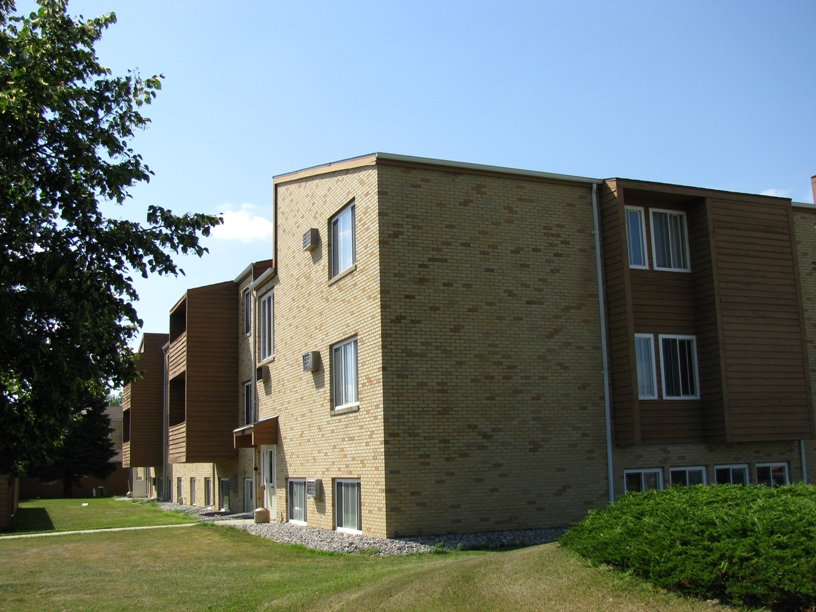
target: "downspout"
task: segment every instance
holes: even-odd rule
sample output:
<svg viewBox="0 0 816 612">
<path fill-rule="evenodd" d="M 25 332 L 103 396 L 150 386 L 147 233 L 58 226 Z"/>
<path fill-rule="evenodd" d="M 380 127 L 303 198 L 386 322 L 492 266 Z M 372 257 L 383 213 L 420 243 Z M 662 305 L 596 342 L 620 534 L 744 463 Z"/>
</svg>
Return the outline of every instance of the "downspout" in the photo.
<svg viewBox="0 0 816 612">
<path fill-rule="evenodd" d="M 602 361 L 603 365 L 603 380 L 606 436 L 609 498 L 609 503 L 613 504 L 615 500 L 611 417 L 611 408 L 609 388 L 609 379 L 605 311 L 605 301 L 603 283 L 599 219 L 597 199 L 597 183 L 592 184 L 592 200 L 596 256 L 596 266 L 598 285 L 598 293 L 600 316 Z"/>
<path fill-rule="evenodd" d="M 805 444 L 805 440 L 800 440 L 799 443 L 800 447 L 800 451 L 802 470 L 802 479 L 805 484 L 808 484 L 807 465 L 806 461 Z"/>
<path fill-rule="evenodd" d="M 162 347 L 164 368 L 163 381 L 163 441 L 162 445 L 163 459 L 162 480 L 161 484 L 162 496 L 162 501 L 167 501 L 169 492 L 168 480 L 169 462 L 169 420 L 168 397 L 169 371 L 168 356 L 169 342 Z"/>
</svg>

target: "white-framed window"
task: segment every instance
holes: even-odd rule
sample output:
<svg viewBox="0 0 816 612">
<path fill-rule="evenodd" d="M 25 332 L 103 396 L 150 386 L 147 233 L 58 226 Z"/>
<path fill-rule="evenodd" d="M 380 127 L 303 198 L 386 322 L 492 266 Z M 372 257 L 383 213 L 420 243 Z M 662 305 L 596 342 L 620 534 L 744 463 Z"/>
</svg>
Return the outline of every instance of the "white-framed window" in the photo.
<svg viewBox="0 0 816 612">
<path fill-rule="evenodd" d="M 331 277 L 336 276 L 352 266 L 356 263 L 356 236 L 355 203 L 352 202 L 331 219 Z"/>
<path fill-rule="evenodd" d="M 654 269 L 668 271 L 690 271 L 687 227 L 685 213 L 681 211 L 650 209 L 651 219 L 652 252 Z"/>
<path fill-rule="evenodd" d="M 775 463 L 756 463 L 756 483 L 772 487 L 776 487 L 786 485 L 790 483 L 788 464 L 785 462 L 779 462 Z"/>
<path fill-rule="evenodd" d="M 675 335 L 659 334 L 663 399 L 699 399 L 696 341 L 696 337 L 689 335 Z"/>
<path fill-rule="evenodd" d="M 255 420 L 253 401 L 252 386 L 251 380 L 243 384 L 244 425 L 254 424 Z"/>
<path fill-rule="evenodd" d="M 638 395 L 639 399 L 657 399 L 657 383 L 655 363 L 654 338 L 654 334 L 635 334 L 635 346 L 638 388 Z"/>
<path fill-rule="evenodd" d="M 736 484 L 745 485 L 750 484 L 748 469 L 748 465 L 744 464 L 738 464 L 734 465 L 725 465 L 715 466 L 715 484 Z"/>
<path fill-rule="evenodd" d="M 707 480 L 706 473 L 706 468 L 703 466 L 695 466 L 691 467 L 676 467 L 670 468 L 670 486 L 680 485 L 691 486 L 701 484 L 706 484 Z"/>
<path fill-rule="evenodd" d="M 361 516 L 361 485 L 360 480 L 352 479 L 337 479 L 335 483 L 335 494 L 336 526 L 338 531 L 348 531 L 358 533 L 362 531 Z"/>
<path fill-rule="evenodd" d="M 252 297 L 250 289 L 248 288 L 243 291 L 244 321 L 244 334 L 251 334 L 252 324 Z"/>
<path fill-rule="evenodd" d="M 306 479 L 289 479 L 288 486 L 289 522 L 296 524 L 306 525 L 307 519 L 306 494 Z"/>
<path fill-rule="evenodd" d="M 356 337 L 335 345 L 332 350 L 333 396 L 335 410 L 347 407 L 358 405 L 359 401 L 358 394 L 358 341 Z"/>
<path fill-rule="evenodd" d="M 259 301 L 259 359 L 262 362 L 270 358 L 274 355 L 274 291 L 270 291 L 262 296 Z"/>
<path fill-rule="evenodd" d="M 640 469 L 624 470 L 624 476 L 625 492 L 641 492 L 650 490 L 663 488 L 663 476 L 661 468 L 655 468 L 651 469 Z"/>
<path fill-rule="evenodd" d="M 190 503 L 191 507 L 196 505 L 196 477 L 190 477 Z"/>
<path fill-rule="evenodd" d="M 645 215 L 643 207 L 626 206 L 625 209 L 629 262 L 630 268 L 643 269 L 649 269 L 647 257 L 646 240 Z"/>
</svg>

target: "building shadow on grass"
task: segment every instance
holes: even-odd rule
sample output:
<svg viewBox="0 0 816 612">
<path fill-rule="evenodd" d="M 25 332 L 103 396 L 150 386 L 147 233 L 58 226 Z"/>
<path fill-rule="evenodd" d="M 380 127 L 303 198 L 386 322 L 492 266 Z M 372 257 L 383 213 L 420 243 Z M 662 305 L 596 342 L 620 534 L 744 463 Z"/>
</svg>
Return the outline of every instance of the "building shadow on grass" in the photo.
<svg viewBox="0 0 816 612">
<path fill-rule="evenodd" d="M 35 508 L 18 508 L 13 520 L 11 532 L 20 532 L 55 531 L 55 527 L 46 508 Z"/>
</svg>

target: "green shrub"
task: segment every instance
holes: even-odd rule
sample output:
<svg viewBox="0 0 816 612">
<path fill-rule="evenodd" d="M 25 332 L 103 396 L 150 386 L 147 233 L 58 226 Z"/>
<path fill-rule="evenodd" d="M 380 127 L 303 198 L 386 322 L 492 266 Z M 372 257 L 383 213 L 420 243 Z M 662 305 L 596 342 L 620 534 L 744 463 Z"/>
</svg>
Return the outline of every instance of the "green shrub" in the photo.
<svg viewBox="0 0 816 612">
<path fill-rule="evenodd" d="M 642 576 L 654 585 L 709 599 L 751 607 L 766 607 L 780 611 L 816 610 L 816 486 L 799 484 L 776 488 L 731 485 L 674 487 L 667 490 L 628 494 L 614 505 L 590 513 L 585 520 L 572 527 L 561 539 L 560 543 L 598 564 L 606 564 Z"/>
</svg>

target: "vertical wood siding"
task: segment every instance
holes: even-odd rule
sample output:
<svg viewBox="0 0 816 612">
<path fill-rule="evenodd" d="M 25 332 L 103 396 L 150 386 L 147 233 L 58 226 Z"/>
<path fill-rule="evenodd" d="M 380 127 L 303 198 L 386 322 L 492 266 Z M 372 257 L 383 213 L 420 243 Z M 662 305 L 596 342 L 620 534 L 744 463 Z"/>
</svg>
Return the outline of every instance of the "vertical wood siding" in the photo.
<svg viewBox="0 0 816 612">
<path fill-rule="evenodd" d="M 123 467 L 153 467 L 162 465 L 163 409 L 164 359 L 162 348 L 168 340 L 168 334 L 146 333 L 143 338 L 142 352 L 137 355 L 136 367 L 142 372 L 142 377 L 126 386 L 123 393 L 123 411 L 128 411 L 130 420 L 130 441 L 123 443 Z"/>
</svg>

